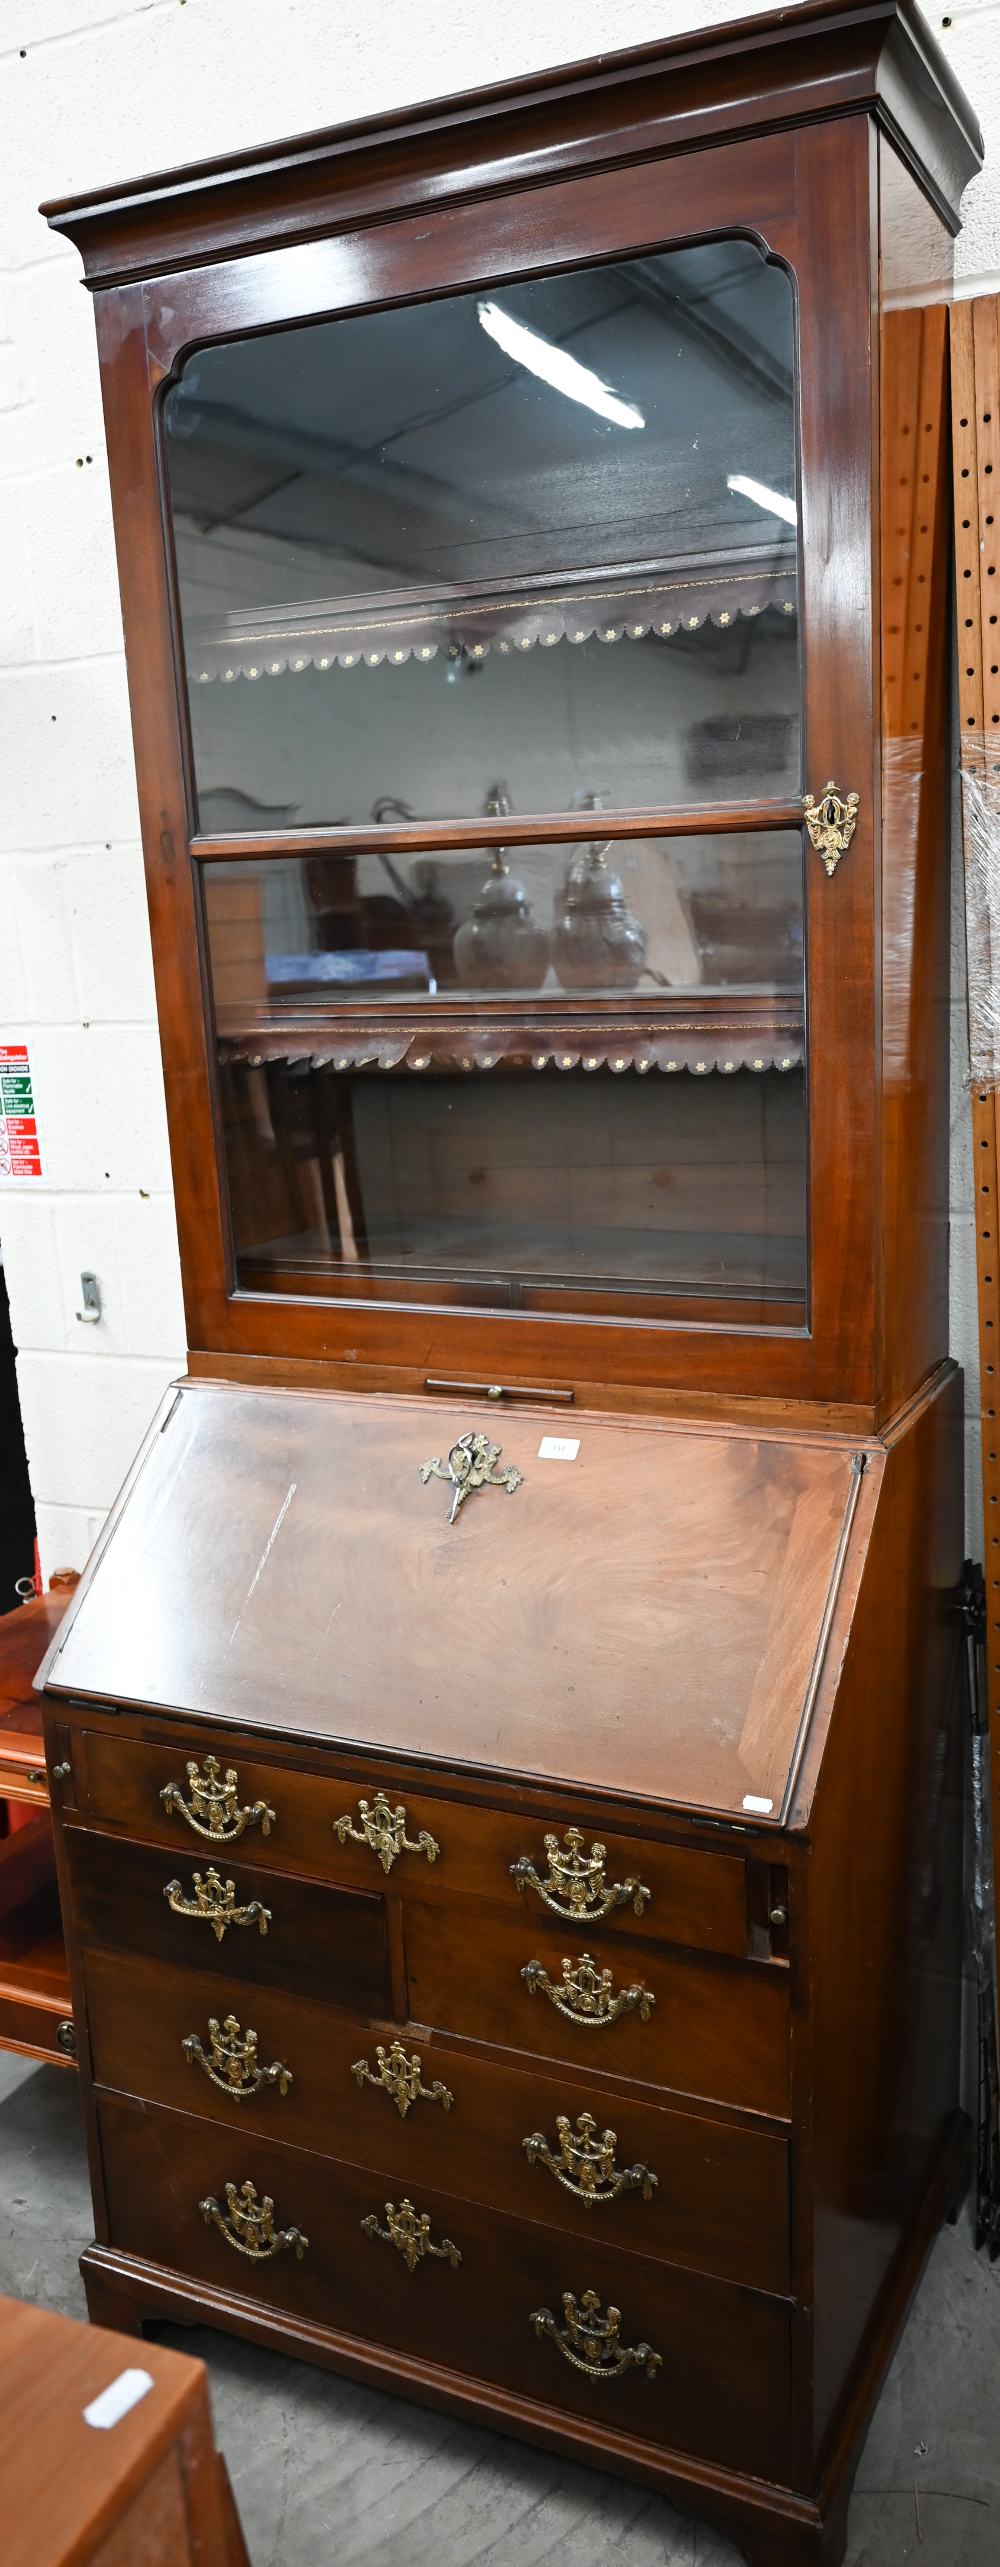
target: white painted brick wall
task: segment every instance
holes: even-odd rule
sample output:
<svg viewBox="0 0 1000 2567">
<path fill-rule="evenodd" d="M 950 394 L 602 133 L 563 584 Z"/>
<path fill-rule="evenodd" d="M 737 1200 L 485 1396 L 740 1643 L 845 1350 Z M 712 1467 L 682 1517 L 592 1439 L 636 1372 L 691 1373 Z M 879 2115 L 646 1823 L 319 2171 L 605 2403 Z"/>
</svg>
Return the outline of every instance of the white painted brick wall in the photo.
<svg viewBox="0 0 1000 2567">
<path fill-rule="evenodd" d="M 0 1040 L 28 1040 L 37 1077 L 44 1174 L 0 1189 L 0 1237 L 12 1307 L 26 1436 L 44 1566 L 81 1565 L 165 1385 L 183 1359 L 184 1340 L 92 315 L 73 250 L 47 231 L 36 211 L 40 199 L 652 38 L 754 9 L 747 0 L 515 0 L 485 10 L 479 0 L 365 0 L 122 0 L 7 0 L 0 43 L 0 565 Z M 988 167 L 968 192 L 957 264 L 968 291 L 1000 286 L 1000 0 L 961 0 L 931 19 L 985 126 Z M 970 1367 L 969 1505 L 978 1507 L 975 1292 L 958 925 L 953 1023 L 953 1349 Z M 82 1266 L 98 1272 L 106 1315 L 86 1330 L 75 1319 Z"/>
</svg>

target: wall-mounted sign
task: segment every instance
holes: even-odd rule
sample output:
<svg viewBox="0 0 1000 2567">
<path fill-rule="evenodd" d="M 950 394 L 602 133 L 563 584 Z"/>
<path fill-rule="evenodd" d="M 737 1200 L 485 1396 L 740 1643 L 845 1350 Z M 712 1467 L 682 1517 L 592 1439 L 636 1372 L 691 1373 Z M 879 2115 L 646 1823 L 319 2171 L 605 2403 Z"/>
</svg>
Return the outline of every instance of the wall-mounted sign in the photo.
<svg viewBox="0 0 1000 2567">
<path fill-rule="evenodd" d="M 42 1171 L 29 1056 L 27 1045 L 0 1045 L 0 1178 L 40 1177 Z"/>
</svg>

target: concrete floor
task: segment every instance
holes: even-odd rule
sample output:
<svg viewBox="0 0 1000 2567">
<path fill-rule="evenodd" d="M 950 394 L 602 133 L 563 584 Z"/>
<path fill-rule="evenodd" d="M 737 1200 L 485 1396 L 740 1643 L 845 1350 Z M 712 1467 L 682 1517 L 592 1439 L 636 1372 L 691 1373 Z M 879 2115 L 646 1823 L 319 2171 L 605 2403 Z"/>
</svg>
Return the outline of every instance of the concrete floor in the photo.
<svg viewBox="0 0 1000 2567">
<path fill-rule="evenodd" d="M 737 2551 L 642 2492 L 206 2330 L 162 2329 L 162 2337 L 203 2357 L 209 2368 L 218 2436 L 234 2483 L 253 2567 L 736 2567 Z M 1000 2269 L 973 2254 L 967 2215 L 939 2240 L 869 2435 L 851 2515 L 848 2567 L 999 2567 L 1000 2535 Z M 76 2257 L 92 2233 L 76 2079 L 0 2055 L 0 2292 L 81 2316 L 86 2313 Z"/>
</svg>

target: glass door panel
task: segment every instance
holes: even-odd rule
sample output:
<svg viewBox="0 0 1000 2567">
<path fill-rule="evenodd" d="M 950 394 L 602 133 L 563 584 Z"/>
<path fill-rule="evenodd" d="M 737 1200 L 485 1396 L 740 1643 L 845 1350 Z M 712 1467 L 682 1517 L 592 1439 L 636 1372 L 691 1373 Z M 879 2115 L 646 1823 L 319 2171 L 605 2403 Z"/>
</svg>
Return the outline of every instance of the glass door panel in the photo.
<svg viewBox="0 0 1000 2567">
<path fill-rule="evenodd" d="M 789 830 L 440 852 L 219 861 L 201 867 L 237 1283 L 245 1289 L 511 1308 L 804 1325 L 806 1306 L 806 1135 L 802 834 Z"/>
<path fill-rule="evenodd" d="M 203 349 L 189 359 L 164 401 L 165 451 L 187 672 L 198 822 L 204 835 L 479 816 L 501 775 L 517 811 L 546 814 L 597 796 L 623 811 L 789 797 L 800 786 L 793 293 L 788 275 L 744 239 L 722 239 L 489 289 L 339 318 Z"/>
</svg>

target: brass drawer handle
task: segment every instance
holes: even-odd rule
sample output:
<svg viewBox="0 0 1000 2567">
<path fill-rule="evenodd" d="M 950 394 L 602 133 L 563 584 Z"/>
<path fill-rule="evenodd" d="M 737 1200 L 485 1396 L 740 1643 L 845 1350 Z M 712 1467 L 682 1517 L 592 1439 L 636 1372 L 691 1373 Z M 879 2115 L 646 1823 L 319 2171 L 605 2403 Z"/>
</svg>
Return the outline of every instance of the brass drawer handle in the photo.
<svg viewBox="0 0 1000 2567">
<path fill-rule="evenodd" d="M 382 2044 L 376 2046 L 377 2074 L 364 2058 L 352 2064 L 351 2072 L 360 2089 L 367 2083 L 388 2093 L 395 2104 L 401 2118 L 405 2118 L 412 2104 L 419 2098 L 440 2103 L 447 2112 L 453 2107 L 453 2093 L 437 2078 L 430 2088 L 421 2082 L 422 2060 L 416 2052 L 408 2057 L 403 2044 L 396 2038 L 387 2052 Z"/>
<path fill-rule="evenodd" d="M 562 1984 L 552 1982 L 541 1962 L 534 1958 L 522 1968 L 521 1975 L 531 1994 L 542 1991 L 560 2014 L 584 2027 L 601 2027 L 611 2024 L 624 2014 L 638 2010 L 642 2022 L 647 2021 L 656 2001 L 654 1995 L 641 1983 L 636 1983 L 615 1993 L 613 1975 L 608 1968 L 599 1970 L 588 1953 L 584 1953 L 575 1965 L 569 1956 L 562 1959 Z"/>
<path fill-rule="evenodd" d="M 171 1910 L 176 1914 L 209 1922 L 220 1945 L 228 1926 L 248 1927 L 257 1924 L 261 1936 L 265 1936 L 273 1913 L 255 1898 L 242 1907 L 236 1903 L 235 1884 L 231 1878 L 223 1882 L 214 1867 L 210 1867 L 205 1877 L 196 1871 L 193 1875 L 193 1897 L 185 1897 L 180 1881 L 175 1879 L 164 1886 L 164 1895 Z"/>
<path fill-rule="evenodd" d="M 348 1813 L 333 1824 L 341 1845 L 348 1840 L 368 1845 L 380 1862 L 384 1872 L 388 1874 L 398 1856 L 405 1852 L 424 1854 L 429 1864 L 433 1864 L 441 1849 L 427 1830 L 421 1830 L 417 1839 L 411 1840 L 406 1833 L 407 1814 L 404 1805 L 398 1803 L 393 1809 L 384 1793 L 377 1793 L 372 1806 L 364 1797 L 359 1800 L 358 1812 L 361 1823 L 358 1827 Z"/>
<path fill-rule="evenodd" d="M 539 2337 L 548 2336 L 572 2366 L 594 2380 L 615 2379 L 634 2366 L 643 2369 L 648 2380 L 653 2380 L 662 2366 L 662 2357 L 644 2341 L 632 2347 L 621 2344 L 621 2311 L 610 2303 L 603 2318 L 598 2294 L 589 2288 L 578 2303 L 573 2292 L 563 2293 L 562 2304 L 566 2322 L 562 2329 L 549 2309 L 543 2307 L 531 2313 L 530 2322 Z"/>
<path fill-rule="evenodd" d="M 259 2199 L 252 2181 L 246 2181 L 238 2188 L 232 2181 L 225 2184 L 226 2214 L 214 2196 L 205 2197 L 197 2206 L 206 2224 L 214 2224 L 228 2245 L 235 2251 L 255 2261 L 269 2260 L 285 2250 L 292 2250 L 301 2262 L 310 2241 L 296 2226 L 277 2231 L 273 2226 L 274 2204 L 272 2198 L 266 2195 Z"/>
<path fill-rule="evenodd" d="M 447 2261 L 456 2269 L 463 2260 L 460 2250 L 450 2239 L 444 2238 L 439 2246 L 431 2243 L 429 2215 L 417 2214 L 410 2200 L 405 2198 L 397 2211 L 393 2202 L 386 2202 L 385 2207 L 387 2226 L 383 2228 L 374 2213 L 364 2217 L 360 2224 L 364 2235 L 395 2245 L 412 2273 L 420 2261 L 428 2257 Z"/>
<path fill-rule="evenodd" d="M 530 1885 L 549 1909 L 557 1915 L 577 1921 L 605 1917 L 616 1908 L 631 1902 L 635 1914 L 641 1917 L 652 1893 L 633 1875 L 621 1883 L 606 1882 L 606 1845 L 594 1840 L 588 1857 L 583 1855 L 584 1832 L 573 1825 L 564 1835 L 565 1852 L 560 1851 L 556 1834 L 546 1834 L 543 1843 L 549 1866 L 544 1880 L 529 1857 L 523 1856 L 510 1866 L 510 1875 L 521 1894 Z"/>
<path fill-rule="evenodd" d="M 260 1823 L 265 1838 L 276 1821 L 275 1811 L 264 1801 L 239 1807 L 237 1771 L 230 1766 L 222 1777 L 214 1754 L 204 1758 L 204 1775 L 200 1774 L 197 1762 L 190 1760 L 185 1768 L 191 1797 L 189 1802 L 184 1801 L 182 1786 L 172 1781 L 161 1789 L 159 1797 L 166 1812 L 180 1814 L 195 1832 L 215 1843 L 234 1841 L 249 1827 Z"/>
<path fill-rule="evenodd" d="M 598 2136 L 596 2121 L 587 2111 L 578 2116 L 575 2135 L 567 2116 L 556 2116 L 558 2151 L 554 2151 L 543 2132 L 535 2132 L 521 2142 L 530 2164 L 544 2163 L 559 2183 L 587 2207 L 613 2201 L 626 2191 L 641 2190 L 644 2201 L 651 2202 L 659 2180 L 644 2163 L 620 2170 L 616 2165 L 617 2134 L 609 2128 Z"/>
<path fill-rule="evenodd" d="M 243 2036 L 238 2019 L 230 2013 L 221 2027 L 217 2018 L 210 2018 L 208 2024 L 210 2053 L 206 2054 L 198 2034 L 188 2035 L 182 2042 L 182 2050 L 189 2063 L 197 2063 L 212 2083 L 230 2099 L 238 2101 L 254 2096 L 275 2085 L 283 2098 L 293 2082 L 292 2073 L 283 2063 L 277 2062 L 266 2068 L 259 2066 L 257 2056 L 258 2034 L 250 2027 Z"/>
</svg>

